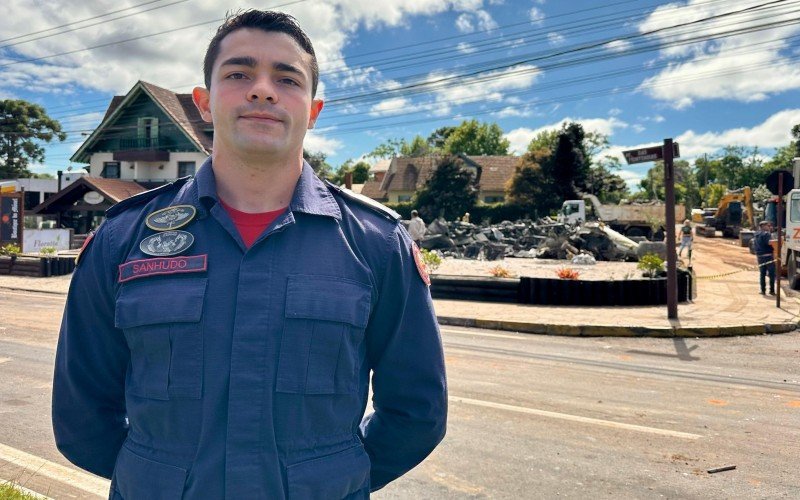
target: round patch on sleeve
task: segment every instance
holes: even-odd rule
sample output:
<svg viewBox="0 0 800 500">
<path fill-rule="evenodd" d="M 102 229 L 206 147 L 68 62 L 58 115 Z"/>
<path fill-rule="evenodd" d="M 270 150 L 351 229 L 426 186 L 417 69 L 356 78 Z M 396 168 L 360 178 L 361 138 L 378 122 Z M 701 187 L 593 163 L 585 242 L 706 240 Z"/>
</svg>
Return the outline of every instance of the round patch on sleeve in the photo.
<svg viewBox="0 0 800 500">
<path fill-rule="evenodd" d="M 423 261 L 421 252 L 417 244 L 412 242 L 412 249 L 417 269 L 420 276 L 423 281 L 427 286 L 431 286 L 431 281 L 425 264 Z"/>
</svg>

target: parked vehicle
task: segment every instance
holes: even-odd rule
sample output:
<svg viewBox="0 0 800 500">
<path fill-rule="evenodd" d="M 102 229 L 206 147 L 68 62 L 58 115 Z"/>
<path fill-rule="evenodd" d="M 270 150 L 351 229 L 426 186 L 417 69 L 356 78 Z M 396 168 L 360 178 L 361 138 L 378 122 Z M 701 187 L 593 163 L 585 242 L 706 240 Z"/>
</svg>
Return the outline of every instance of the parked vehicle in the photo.
<svg viewBox="0 0 800 500">
<path fill-rule="evenodd" d="M 582 200 L 568 200 L 564 202 L 558 217 L 558 222 L 576 224 L 586 221 L 597 220 L 601 221 L 616 231 L 630 237 L 644 237 L 651 239 L 660 232 L 663 234 L 666 211 L 666 207 L 664 203 L 648 204 L 602 204 L 595 195 L 584 195 Z M 675 205 L 675 222 L 682 222 L 686 215 L 686 207 L 682 205 Z"/>
<path fill-rule="evenodd" d="M 730 191 L 722 197 L 713 215 L 708 215 L 703 217 L 704 224 L 696 226 L 696 234 L 703 236 L 714 237 L 717 231 L 722 231 L 724 237 L 738 238 L 742 228 L 755 229 L 754 218 L 754 211 L 752 199 L 752 192 L 750 186 L 738 190 Z"/>
</svg>

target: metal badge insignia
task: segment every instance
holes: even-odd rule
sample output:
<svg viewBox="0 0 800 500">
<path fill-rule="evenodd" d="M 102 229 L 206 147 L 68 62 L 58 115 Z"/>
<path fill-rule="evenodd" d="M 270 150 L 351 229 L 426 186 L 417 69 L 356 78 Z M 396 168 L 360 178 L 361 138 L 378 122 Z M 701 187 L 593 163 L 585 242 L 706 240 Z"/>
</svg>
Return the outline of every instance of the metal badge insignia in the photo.
<svg viewBox="0 0 800 500">
<path fill-rule="evenodd" d="M 157 231 L 165 231 L 178 229 L 188 224 L 195 216 L 197 211 L 195 207 L 191 205 L 177 205 L 161 209 L 148 215 L 145 221 L 146 226 Z"/>
<path fill-rule="evenodd" d="M 164 231 L 147 237 L 141 241 L 139 246 L 141 251 L 148 255 L 159 257 L 171 256 L 179 254 L 188 249 L 194 242 L 194 235 L 185 231 Z"/>
</svg>

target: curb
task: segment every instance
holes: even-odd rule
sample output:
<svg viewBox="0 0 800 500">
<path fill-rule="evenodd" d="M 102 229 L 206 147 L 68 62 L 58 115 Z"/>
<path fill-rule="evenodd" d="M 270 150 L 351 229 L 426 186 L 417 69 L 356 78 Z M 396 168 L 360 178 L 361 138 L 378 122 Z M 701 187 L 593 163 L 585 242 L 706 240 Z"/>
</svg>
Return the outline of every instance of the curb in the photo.
<svg viewBox="0 0 800 500">
<path fill-rule="evenodd" d="M 798 329 L 797 323 L 750 324 L 746 325 L 723 326 L 673 327 L 630 327 L 603 325 L 573 325 L 532 323 L 484 319 L 437 316 L 440 325 L 468 327 L 543 335 L 583 337 L 651 337 L 664 338 L 687 337 L 722 337 L 787 333 Z"/>
<path fill-rule="evenodd" d="M 630 327 L 606 325 L 572 325 L 535 323 L 442 316 L 436 316 L 440 325 L 479 328 L 542 335 L 581 337 L 643 337 L 664 338 L 687 337 L 721 337 L 744 336 L 787 333 L 798 329 L 798 324 L 792 322 L 725 326 L 667 327 Z M 24 292 L 66 296 L 66 292 L 42 290 L 14 287 L 0 286 L 0 289 Z"/>
<path fill-rule="evenodd" d="M 59 295 L 66 296 L 67 292 L 52 291 L 50 290 L 33 289 L 5 286 L 0 286 L 0 290 L 6 290 L 23 292 L 34 293 L 40 293 L 52 295 Z"/>
</svg>

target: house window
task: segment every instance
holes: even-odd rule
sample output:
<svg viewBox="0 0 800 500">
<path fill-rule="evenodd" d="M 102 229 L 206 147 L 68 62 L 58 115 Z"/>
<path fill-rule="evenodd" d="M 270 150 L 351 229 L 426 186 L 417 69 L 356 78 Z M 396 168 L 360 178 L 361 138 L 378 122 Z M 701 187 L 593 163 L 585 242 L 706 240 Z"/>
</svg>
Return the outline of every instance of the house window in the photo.
<svg viewBox="0 0 800 500">
<path fill-rule="evenodd" d="M 120 179 L 120 162 L 104 162 L 103 169 L 101 173 L 101 177 L 113 179 Z"/>
<path fill-rule="evenodd" d="M 179 161 L 178 164 L 178 177 L 192 176 L 195 174 L 196 166 L 196 162 L 192 161 Z"/>
<path fill-rule="evenodd" d="M 158 118 L 152 117 L 143 117 L 138 119 L 137 139 L 139 143 L 139 147 L 145 148 L 148 147 L 158 147 L 158 139 L 159 135 L 158 124 Z"/>
<path fill-rule="evenodd" d="M 488 196 L 484 197 L 484 202 L 488 204 L 491 203 L 500 203 L 504 201 L 504 196 L 500 195 L 501 196 Z"/>
<path fill-rule="evenodd" d="M 407 202 L 411 201 L 412 196 L 410 195 L 398 195 L 398 202 Z"/>
</svg>

